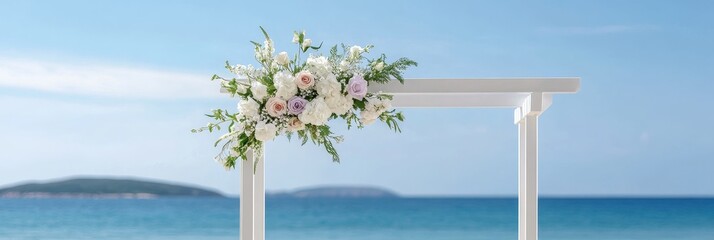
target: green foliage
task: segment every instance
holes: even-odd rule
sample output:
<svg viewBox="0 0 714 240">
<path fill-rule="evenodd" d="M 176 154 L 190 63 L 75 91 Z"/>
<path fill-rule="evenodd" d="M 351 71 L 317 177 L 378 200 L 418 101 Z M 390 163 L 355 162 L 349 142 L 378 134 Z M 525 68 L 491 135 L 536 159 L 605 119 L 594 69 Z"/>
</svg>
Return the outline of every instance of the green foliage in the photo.
<svg viewBox="0 0 714 240">
<path fill-rule="evenodd" d="M 394 110 L 390 110 L 392 111 L 386 111 L 379 116 L 380 120 L 386 123 L 389 128 L 394 131 L 400 133 L 401 129 L 398 124 L 404 121 L 404 117 L 402 113 L 401 112 L 397 112 Z"/>
<path fill-rule="evenodd" d="M 402 72 L 411 66 L 415 66 L 419 65 L 414 61 L 407 58 L 401 58 L 391 64 L 386 62 L 386 56 L 382 55 L 381 57 L 375 60 L 368 61 L 370 66 L 377 63 L 382 62 L 384 65 L 383 69 L 379 71 L 373 68 L 372 70 L 365 74 L 364 78 L 368 81 L 373 82 L 384 84 L 389 82 L 392 78 L 397 79 L 400 83 L 404 83 L 404 79 L 402 75 Z"/>
</svg>

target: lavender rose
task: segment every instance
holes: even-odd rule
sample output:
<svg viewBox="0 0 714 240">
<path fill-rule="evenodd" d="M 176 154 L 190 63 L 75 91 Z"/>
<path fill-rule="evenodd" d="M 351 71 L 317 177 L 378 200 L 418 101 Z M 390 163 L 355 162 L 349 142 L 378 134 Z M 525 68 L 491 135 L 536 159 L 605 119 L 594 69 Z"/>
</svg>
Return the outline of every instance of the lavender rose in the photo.
<svg viewBox="0 0 714 240">
<path fill-rule="evenodd" d="M 308 102 L 307 100 L 301 97 L 295 96 L 288 100 L 288 104 L 287 109 L 288 107 L 288 112 L 291 114 L 297 115 L 303 112 Z"/>
<path fill-rule="evenodd" d="M 355 99 L 361 100 L 366 96 L 367 92 L 367 86 L 368 84 L 366 80 L 360 75 L 355 75 L 349 80 L 347 89 L 349 94 Z"/>
</svg>

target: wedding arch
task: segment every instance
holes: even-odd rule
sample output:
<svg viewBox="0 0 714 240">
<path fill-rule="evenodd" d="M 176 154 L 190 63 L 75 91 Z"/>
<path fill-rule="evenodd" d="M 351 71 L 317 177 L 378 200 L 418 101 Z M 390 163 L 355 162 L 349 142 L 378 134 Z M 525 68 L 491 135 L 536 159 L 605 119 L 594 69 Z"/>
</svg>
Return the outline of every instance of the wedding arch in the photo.
<svg viewBox="0 0 714 240">
<path fill-rule="evenodd" d="M 575 77 L 569 78 L 492 78 L 470 79 L 406 79 L 403 84 L 393 81 L 383 85 L 376 85 L 375 90 L 394 95 L 393 106 L 399 108 L 514 108 L 514 121 L 518 129 L 518 240 L 538 240 L 538 117 L 551 106 L 553 95 L 557 94 L 576 93 L 580 87 L 580 79 Z M 240 240 L 265 240 L 265 185 L 264 154 L 260 155 L 248 152 L 248 161 L 241 161 L 240 220 Z"/>
</svg>

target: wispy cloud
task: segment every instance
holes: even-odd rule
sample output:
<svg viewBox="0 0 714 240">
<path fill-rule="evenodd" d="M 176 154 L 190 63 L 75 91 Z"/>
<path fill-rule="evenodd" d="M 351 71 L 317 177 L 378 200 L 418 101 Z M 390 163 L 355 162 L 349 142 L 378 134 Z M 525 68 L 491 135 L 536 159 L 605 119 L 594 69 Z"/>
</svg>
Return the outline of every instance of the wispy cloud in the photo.
<svg viewBox="0 0 714 240">
<path fill-rule="evenodd" d="M 537 29 L 538 32 L 545 33 L 553 34 L 574 35 L 595 35 L 614 34 L 618 33 L 641 32 L 654 31 L 660 29 L 656 26 L 652 25 L 606 25 L 604 26 L 596 26 L 584 27 L 580 26 L 566 27 L 542 27 Z"/>
<path fill-rule="evenodd" d="M 0 58 L 0 86 L 21 88 L 63 93 L 119 97 L 152 98 L 198 98 L 213 97 L 218 95 L 218 83 L 212 84 L 208 81 L 209 75 L 143 68 L 118 66 L 104 64 L 67 63 L 28 59 Z"/>
</svg>

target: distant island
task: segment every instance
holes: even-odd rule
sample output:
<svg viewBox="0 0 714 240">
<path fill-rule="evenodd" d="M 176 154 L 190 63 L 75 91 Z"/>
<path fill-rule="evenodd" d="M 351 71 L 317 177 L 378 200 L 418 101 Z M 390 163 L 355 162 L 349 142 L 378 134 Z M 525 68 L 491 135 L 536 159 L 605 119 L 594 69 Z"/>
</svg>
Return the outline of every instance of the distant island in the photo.
<svg viewBox="0 0 714 240">
<path fill-rule="evenodd" d="M 170 197 L 225 197 L 221 193 L 201 188 L 170 184 L 137 180 L 123 179 L 81 178 L 43 183 L 31 183 L 0 189 L 0 198 L 147 198 Z"/>
<path fill-rule="evenodd" d="M 391 191 L 385 189 L 374 187 L 341 186 L 330 186 L 326 187 L 321 187 L 305 188 L 290 192 L 268 193 L 266 197 L 298 198 L 394 198 L 399 197 L 399 195 Z"/>
<path fill-rule="evenodd" d="M 71 179 L 39 183 L 35 182 L 22 184 L 5 188 L 0 188 L 0 198 L 90 198 L 113 199 L 119 198 L 138 199 L 145 199 L 169 197 L 227 197 L 218 192 L 201 188 L 143 180 L 100 178 L 74 178 Z M 395 198 L 400 196 L 392 191 L 376 187 L 354 186 L 323 186 L 306 188 L 291 191 L 267 193 L 266 198 Z"/>
</svg>

